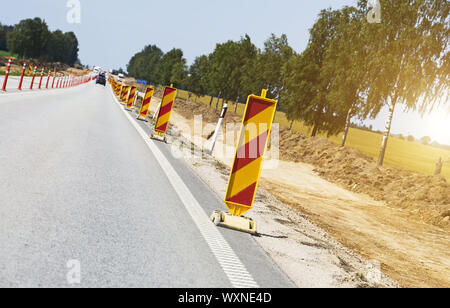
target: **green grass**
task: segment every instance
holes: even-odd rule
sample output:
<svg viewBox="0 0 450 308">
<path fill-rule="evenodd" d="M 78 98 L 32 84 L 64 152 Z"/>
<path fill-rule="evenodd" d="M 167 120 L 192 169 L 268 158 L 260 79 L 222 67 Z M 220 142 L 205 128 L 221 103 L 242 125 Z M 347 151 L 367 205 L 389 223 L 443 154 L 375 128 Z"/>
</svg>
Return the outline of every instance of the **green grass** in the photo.
<svg viewBox="0 0 450 308">
<path fill-rule="evenodd" d="M 19 56 L 16 54 L 11 54 L 10 52 L 2 50 L 0 50 L 0 56 L 7 57 L 12 57 L 16 58 Z"/>
<path fill-rule="evenodd" d="M 397 138 L 390 137 L 385 158 L 385 165 L 388 166 L 407 170 L 416 173 L 428 175 L 433 175 L 436 167 L 436 163 L 440 157 L 449 162 L 444 165 L 442 173 L 447 180 L 450 180 L 450 151 L 444 150 Z M 382 140 L 382 135 L 372 132 L 351 128 L 347 140 L 346 147 L 353 148 L 359 150 L 377 161 Z M 295 121 L 293 127 L 293 129 L 308 136 L 311 134 L 311 128 L 299 121 Z M 291 124 L 290 123 L 283 112 L 277 112 L 274 122 L 287 127 Z M 342 142 L 342 134 L 335 136 L 328 137 L 325 135 L 319 135 L 319 137 L 326 138 L 338 145 Z M 198 97 L 192 96 L 191 100 L 203 103 L 208 106 L 210 101 L 210 96 L 206 96 Z M 188 92 L 180 90 L 178 96 L 186 100 L 188 96 Z M 237 111 L 241 116 L 244 112 L 245 104 L 239 104 Z M 214 108 L 218 98 L 214 98 L 212 106 Z M 234 110 L 234 104 L 230 108 L 233 113 Z"/>
<path fill-rule="evenodd" d="M 11 70 L 9 74 L 9 76 L 19 76 L 21 75 L 21 71 Z M 5 75 L 5 71 L 4 69 L 0 69 L 0 76 L 4 76 Z"/>
<path fill-rule="evenodd" d="M 11 57 L 16 58 L 19 56 L 15 54 L 12 54 L 7 51 L 0 50 L 0 56 L 7 57 L 7 58 Z M 19 76 L 21 75 L 21 71 L 19 71 L 11 70 L 9 75 L 12 76 Z M 0 74 L 1 76 L 5 75 L 5 71 L 4 69 L 0 69 Z M 5 66 L 8 64 L 6 63 L 0 63 L 0 66 Z"/>
</svg>

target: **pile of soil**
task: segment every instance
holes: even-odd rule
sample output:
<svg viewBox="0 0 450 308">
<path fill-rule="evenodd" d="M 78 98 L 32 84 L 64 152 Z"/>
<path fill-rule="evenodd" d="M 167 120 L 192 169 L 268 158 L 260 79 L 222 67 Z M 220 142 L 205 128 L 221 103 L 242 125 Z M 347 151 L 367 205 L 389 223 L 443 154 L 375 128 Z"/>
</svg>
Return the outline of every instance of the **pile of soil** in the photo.
<svg viewBox="0 0 450 308">
<path fill-rule="evenodd" d="M 203 115 L 203 121 L 209 123 L 217 123 L 220 116 L 221 110 L 216 110 L 202 103 L 196 102 L 192 100 L 188 101 L 184 99 L 177 98 L 174 107 L 175 112 L 179 113 L 189 120 L 193 119 L 195 115 Z M 229 110 L 224 120 L 225 123 L 238 123 L 242 121 L 242 116 L 235 114 L 230 110 Z"/>
<path fill-rule="evenodd" d="M 403 209 L 409 213 L 412 218 L 417 218 L 423 221 L 450 230 L 450 186 L 443 176 L 430 176 L 415 174 L 411 172 L 399 169 L 384 167 L 378 167 L 373 159 L 354 149 L 340 148 L 328 140 L 317 138 L 305 139 L 298 143 L 297 139 L 293 142 L 282 142 L 280 147 L 281 159 L 285 160 L 310 163 L 317 167 L 315 171 L 327 180 L 341 185 L 354 192 L 367 194 L 376 200 L 385 202 L 391 206 Z"/>
<path fill-rule="evenodd" d="M 326 139 L 316 138 L 307 138 L 300 133 L 290 130 L 286 127 L 280 127 L 280 159 L 285 161 L 304 162 L 316 166 L 315 171 L 321 176 L 331 182 L 336 183 L 354 192 L 367 194 L 376 200 L 385 202 L 390 206 L 403 209 L 414 218 L 445 229 L 450 229 L 450 186 L 444 177 L 421 175 L 399 169 L 384 167 L 378 167 L 373 159 L 357 150 L 348 148 L 341 148 Z M 188 119 L 193 119 L 195 115 L 202 114 L 205 122 L 217 122 L 220 112 L 201 103 L 177 99 L 175 106 L 175 111 Z M 241 116 L 228 112 L 226 122 L 238 122 L 242 120 Z"/>
</svg>

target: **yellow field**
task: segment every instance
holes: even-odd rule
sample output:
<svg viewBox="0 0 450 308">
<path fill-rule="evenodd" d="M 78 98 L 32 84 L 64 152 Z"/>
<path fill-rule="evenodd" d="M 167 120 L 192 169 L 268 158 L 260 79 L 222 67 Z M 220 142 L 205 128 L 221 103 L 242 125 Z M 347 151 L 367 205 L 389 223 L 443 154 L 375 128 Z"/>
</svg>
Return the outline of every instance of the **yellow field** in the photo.
<svg viewBox="0 0 450 308">
<path fill-rule="evenodd" d="M 440 149 L 409 141 L 391 137 L 388 144 L 384 165 L 399 168 L 426 175 L 434 175 L 437 160 L 441 157 L 448 162 L 444 164 L 443 173 L 444 177 L 450 181 L 450 151 Z M 378 159 L 379 152 L 382 139 L 382 135 L 372 132 L 351 128 L 349 134 L 346 145 L 348 147 L 357 149 L 376 160 Z M 308 136 L 312 132 L 310 128 L 297 121 L 293 124 L 293 129 L 302 133 Z M 289 122 L 284 113 L 278 111 L 274 121 L 284 126 L 289 126 Z M 208 105 L 211 97 L 207 96 L 197 98 L 193 96 L 191 99 Z M 342 142 L 342 133 L 337 136 L 328 137 L 329 140 L 338 145 Z M 188 97 L 188 92 L 180 90 L 178 96 L 185 99 Z M 237 114 L 243 114 L 244 110 L 244 105 L 239 103 Z M 218 98 L 214 98 L 212 107 L 215 107 Z M 231 112 L 234 112 L 234 105 L 230 105 Z M 325 134 L 319 137 L 327 138 Z"/>
</svg>

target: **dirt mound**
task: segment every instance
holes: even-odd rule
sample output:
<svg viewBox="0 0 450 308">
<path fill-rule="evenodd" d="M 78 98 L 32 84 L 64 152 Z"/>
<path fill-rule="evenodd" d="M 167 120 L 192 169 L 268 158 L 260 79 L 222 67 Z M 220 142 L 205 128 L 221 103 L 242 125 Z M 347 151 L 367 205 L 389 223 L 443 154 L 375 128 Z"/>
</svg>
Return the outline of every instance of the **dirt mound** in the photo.
<svg viewBox="0 0 450 308">
<path fill-rule="evenodd" d="M 281 146 L 282 159 L 307 162 L 317 166 L 315 171 L 328 180 L 339 184 L 354 192 L 369 194 L 374 200 L 385 201 L 391 206 L 403 209 L 409 213 L 412 218 L 417 218 L 429 223 L 446 229 L 450 228 L 450 185 L 446 182 L 445 177 L 420 175 L 403 170 L 392 168 L 380 167 L 369 157 L 357 150 L 345 148 L 340 148 L 327 140 L 316 138 L 304 139 L 295 149 L 286 150 Z M 297 156 L 291 155 L 296 152 Z"/>
<path fill-rule="evenodd" d="M 19 59 L 15 59 L 13 60 L 12 69 L 14 69 L 21 70 L 22 68 L 23 63 L 26 62 L 30 64 L 36 65 L 41 68 L 43 67 L 52 68 L 56 68 L 58 72 L 59 71 L 63 71 L 66 70 L 71 67 L 67 65 L 59 62 L 54 63 L 52 62 L 47 62 L 39 60 L 34 60 L 30 61 L 30 60 Z M 7 63 L 8 63 L 9 57 L 1 56 L 0 57 L 0 67 L 6 67 Z M 81 69 L 83 68 L 77 65 L 76 64 L 76 68 Z"/>
<path fill-rule="evenodd" d="M 221 110 L 216 110 L 202 103 L 197 102 L 178 98 L 174 106 L 174 110 L 188 119 L 193 119 L 195 115 L 203 115 L 203 121 L 209 123 L 216 123 L 220 116 Z M 225 118 L 225 123 L 232 123 L 241 122 L 242 117 L 229 111 Z"/>
<path fill-rule="evenodd" d="M 282 126 L 279 131 L 280 135 L 279 141 L 280 149 L 280 160 L 299 162 L 301 161 L 298 153 L 297 146 L 305 141 L 306 137 L 302 134 L 298 132 L 290 130 L 286 127 Z M 269 148 L 271 145 L 269 143 Z"/>
<path fill-rule="evenodd" d="M 24 61 L 27 62 L 27 72 L 28 70 L 28 65 L 32 64 L 37 66 L 39 70 L 38 72 L 40 75 L 40 71 L 43 67 L 46 68 L 46 74 L 49 69 L 53 70 L 55 67 L 58 72 L 69 71 L 82 71 L 85 69 L 78 64 L 75 64 L 73 68 L 72 68 L 66 64 L 60 63 L 61 62 L 51 63 L 39 60 L 35 60 L 13 59 L 12 66 L 11 65 L 10 75 L 20 75 L 22 71 Z M 9 59 L 8 57 L 0 56 L 0 70 L 5 70 Z"/>
</svg>

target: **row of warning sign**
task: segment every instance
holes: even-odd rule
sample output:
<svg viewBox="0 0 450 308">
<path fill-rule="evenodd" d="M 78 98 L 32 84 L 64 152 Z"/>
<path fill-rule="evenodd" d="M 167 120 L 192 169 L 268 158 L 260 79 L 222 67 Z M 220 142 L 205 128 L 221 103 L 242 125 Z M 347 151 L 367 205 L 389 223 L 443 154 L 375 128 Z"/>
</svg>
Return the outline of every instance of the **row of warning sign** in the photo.
<svg viewBox="0 0 450 308">
<path fill-rule="evenodd" d="M 82 74 L 75 73 L 71 73 L 68 75 L 64 74 L 61 76 L 57 77 L 56 67 L 53 73 L 53 82 L 52 80 L 51 88 L 62 88 L 71 87 L 92 80 L 92 77 L 79 77 L 84 75 Z M 3 82 L 2 87 L 0 91 L 5 92 L 7 91 L 7 85 L 10 72 L 13 61 L 13 58 L 9 58 L 8 63 L 6 67 L 5 74 Z M 30 66 L 28 69 L 28 76 L 31 76 L 31 72 L 33 72 L 31 81 L 29 89 L 33 90 L 35 80 L 38 67 L 34 66 L 30 64 Z M 24 62 L 17 90 L 22 91 L 22 87 L 27 66 L 27 62 Z M 44 76 L 45 68 L 42 68 L 40 75 L 40 79 L 38 85 L 38 89 L 42 89 L 43 85 L 43 80 Z M 50 88 L 51 70 L 49 70 L 48 73 L 45 88 L 48 89 Z M 86 73 L 83 74 L 86 75 Z"/>
<path fill-rule="evenodd" d="M 248 223 L 248 219 L 242 217 L 241 226 L 236 226 L 240 222 L 234 218 L 244 216 L 253 207 L 265 154 L 267 147 L 277 103 L 276 101 L 266 98 L 266 91 L 260 96 L 250 95 L 247 102 L 242 122 L 241 130 L 229 179 L 226 194 L 225 203 L 234 219 L 227 219 L 228 214 L 215 212 L 212 217 L 213 220 L 217 219 L 221 221 L 214 221 L 219 225 L 252 233 L 256 232 L 255 222 Z M 154 126 L 154 130 L 157 135 L 162 136 L 167 132 L 170 117 L 176 97 L 177 90 L 171 86 L 165 88 Z M 134 104 L 136 95 L 136 87 L 117 83 L 114 79 L 110 79 L 113 90 L 123 104 L 127 104 L 127 108 L 131 108 Z M 145 92 L 138 118 L 143 119 L 147 117 L 151 101 L 154 91 L 154 87 L 148 86 Z M 257 149 L 256 153 L 251 149 Z M 241 227 L 247 225 L 250 227 Z"/>
<path fill-rule="evenodd" d="M 166 134 L 169 125 L 170 117 L 178 90 L 172 87 L 165 87 L 162 101 L 158 110 L 154 130 L 157 136 L 162 137 Z M 109 81 L 110 81 L 114 92 L 120 100 L 122 104 L 125 104 L 127 109 L 130 111 L 135 104 L 137 97 L 137 86 L 130 86 L 116 82 L 112 77 Z M 154 92 L 154 88 L 149 85 L 146 89 L 138 117 L 138 119 L 146 121 L 150 107 L 150 105 Z"/>
</svg>

